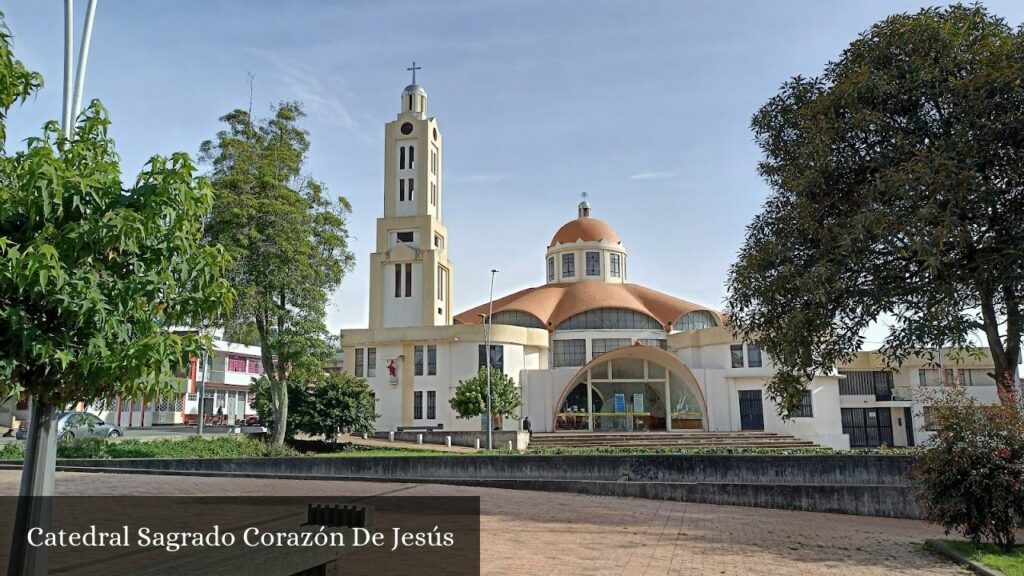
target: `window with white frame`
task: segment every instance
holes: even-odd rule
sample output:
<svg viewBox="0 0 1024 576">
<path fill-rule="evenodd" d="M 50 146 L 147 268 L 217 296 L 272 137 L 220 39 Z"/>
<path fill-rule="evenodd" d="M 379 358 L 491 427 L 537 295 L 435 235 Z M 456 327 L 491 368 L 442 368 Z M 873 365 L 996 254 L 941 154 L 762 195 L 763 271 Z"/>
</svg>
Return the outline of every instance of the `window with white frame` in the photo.
<svg viewBox="0 0 1024 576">
<path fill-rule="evenodd" d="M 552 340 L 552 366 L 556 368 L 559 367 L 568 367 L 583 366 L 586 362 L 586 339 L 569 339 L 567 340 Z"/>
<path fill-rule="evenodd" d="M 366 377 L 371 378 L 376 376 L 376 347 L 371 347 L 366 349 Z"/>
<path fill-rule="evenodd" d="M 601 276 L 601 252 L 586 252 L 586 276 Z"/>
<path fill-rule="evenodd" d="M 591 340 L 592 357 L 596 358 L 602 354 L 621 348 L 625 348 L 632 345 L 632 340 L 629 338 L 605 338 L 603 339 L 595 339 Z"/>
<path fill-rule="evenodd" d="M 567 253 L 562 255 L 562 278 L 570 278 L 575 277 L 575 253 Z"/>
<path fill-rule="evenodd" d="M 762 367 L 762 357 L 761 350 L 758 345 L 748 344 L 747 347 L 747 363 L 748 367 Z"/>
<path fill-rule="evenodd" d="M 731 368 L 740 368 L 744 367 L 744 361 L 743 344 L 734 344 L 730 346 Z"/>
<path fill-rule="evenodd" d="M 808 390 L 805 390 L 802 396 L 800 405 L 790 412 L 790 417 L 795 418 L 813 418 L 812 392 Z"/>
<path fill-rule="evenodd" d="M 621 278 L 621 255 L 614 253 L 610 254 L 609 267 L 609 276 L 616 278 Z"/>
<path fill-rule="evenodd" d="M 363 348 L 355 348 L 355 360 L 354 375 L 357 377 L 365 377 L 364 364 L 364 352 L 365 352 Z"/>
<path fill-rule="evenodd" d="M 414 376 L 420 376 L 424 375 L 424 348 L 422 345 L 414 346 Z"/>
<path fill-rule="evenodd" d="M 547 258 L 547 278 L 549 282 L 555 281 L 555 260 L 553 256 Z"/>
</svg>

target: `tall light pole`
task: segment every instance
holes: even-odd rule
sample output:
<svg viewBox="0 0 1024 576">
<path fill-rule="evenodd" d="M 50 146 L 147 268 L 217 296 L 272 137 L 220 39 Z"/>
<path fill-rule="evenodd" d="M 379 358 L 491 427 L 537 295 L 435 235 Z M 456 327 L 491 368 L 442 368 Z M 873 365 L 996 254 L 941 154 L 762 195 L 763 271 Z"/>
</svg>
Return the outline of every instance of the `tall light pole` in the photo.
<svg viewBox="0 0 1024 576">
<path fill-rule="evenodd" d="M 487 431 L 487 442 L 488 450 L 493 450 L 492 394 L 491 381 L 491 347 L 490 342 L 491 320 L 493 313 L 493 293 L 495 276 L 499 271 L 496 269 L 491 269 L 491 275 L 488 314 L 485 320 L 485 353 L 487 361 L 487 372 L 486 376 L 487 388 L 486 402 L 488 430 Z"/>
</svg>

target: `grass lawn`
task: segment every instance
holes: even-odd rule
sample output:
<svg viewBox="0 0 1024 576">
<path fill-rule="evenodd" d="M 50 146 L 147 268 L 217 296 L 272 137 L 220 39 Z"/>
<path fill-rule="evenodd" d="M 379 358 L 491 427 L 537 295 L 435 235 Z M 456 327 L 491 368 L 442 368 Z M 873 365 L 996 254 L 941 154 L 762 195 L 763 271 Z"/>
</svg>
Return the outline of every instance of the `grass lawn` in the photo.
<svg viewBox="0 0 1024 576">
<path fill-rule="evenodd" d="M 1017 545 L 1011 553 L 1003 553 L 995 546 L 991 544 L 986 544 L 979 549 L 969 542 L 957 541 L 947 541 L 948 545 L 970 559 L 1001 571 L 1007 576 L 1024 576 L 1024 546 Z"/>
<path fill-rule="evenodd" d="M 57 458 L 88 459 L 162 458 L 245 458 L 311 456 L 330 457 L 426 456 L 446 455 L 441 451 L 395 448 L 381 448 L 355 445 L 351 446 L 309 451 L 291 446 L 274 446 L 260 440 L 243 437 L 224 437 L 202 438 L 195 435 L 183 438 L 152 440 L 127 439 L 115 442 L 99 439 L 90 439 L 58 444 Z M 12 443 L 0 446 L 0 460 L 24 460 L 25 443 Z"/>
</svg>

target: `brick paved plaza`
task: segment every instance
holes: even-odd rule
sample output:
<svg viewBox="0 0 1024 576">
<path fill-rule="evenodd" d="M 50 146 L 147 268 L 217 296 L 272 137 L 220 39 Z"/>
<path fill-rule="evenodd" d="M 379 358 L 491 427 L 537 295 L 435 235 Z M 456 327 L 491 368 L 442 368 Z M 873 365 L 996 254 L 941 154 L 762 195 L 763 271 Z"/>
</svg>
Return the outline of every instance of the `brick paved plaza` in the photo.
<svg viewBox="0 0 1024 576">
<path fill-rule="evenodd" d="M 943 535 L 939 529 L 920 522 L 863 517 L 581 495 L 433 485 L 345 482 L 60 473 L 57 480 L 58 495 L 368 495 L 388 493 L 398 495 L 480 495 L 482 511 L 482 573 L 486 575 L 520 575 L 566 576 L 578 574 L 641 575 L 861 575 L 902 574 L 925 575 L 965 574 L 959 569 L 919 549 L 922 540 Z M 0 494 L 17 494 L 19 471 L 0 471 Z"/>
</svg>

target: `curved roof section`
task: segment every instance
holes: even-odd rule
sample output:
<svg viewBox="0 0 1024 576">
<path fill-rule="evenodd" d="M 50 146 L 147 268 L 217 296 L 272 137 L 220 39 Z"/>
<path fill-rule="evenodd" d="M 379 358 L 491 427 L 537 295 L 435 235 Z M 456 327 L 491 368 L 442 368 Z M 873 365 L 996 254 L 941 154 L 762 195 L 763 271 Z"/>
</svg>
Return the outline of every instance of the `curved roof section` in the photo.
<svg viewBox="0 0 1024 576">
<path fill-rule="evenodd" d="M 712 314 L 722 323 L 721 315 L 717 311 L 635 284 L 592 282 L 554 283 L 517 292 L 494 301 L 493 308 L 494 313 L 505 311 L 522 311 L 534 315 L 552 331 L 565 320 L 582 312 L 606 308 L 618 308 L 632 310 L 646 314 L 658 320 L 667 330 L 683 314 L 698 310 L 706 310 Z M 489 307 L 486 303 L 456 315 L 455 322 L 466 324 L 478 324 L 481 320 L 479 315 L 487 313 Z"/>
<path fill-rule="evenodd" d="M 615 244 L 621 244 L 621 240 L 615 231 L 606 223 L 598 219 L 587 217 L 581 217 L 567 223 L 560 228 L 549 243 L 549 247 L 559 244 L 573 243 L 579 240 L 588 241 L 606 241 Z"/>
</svg>

